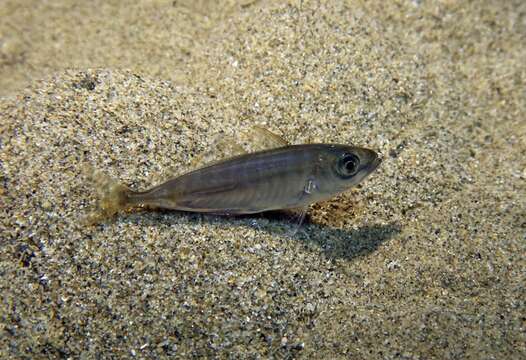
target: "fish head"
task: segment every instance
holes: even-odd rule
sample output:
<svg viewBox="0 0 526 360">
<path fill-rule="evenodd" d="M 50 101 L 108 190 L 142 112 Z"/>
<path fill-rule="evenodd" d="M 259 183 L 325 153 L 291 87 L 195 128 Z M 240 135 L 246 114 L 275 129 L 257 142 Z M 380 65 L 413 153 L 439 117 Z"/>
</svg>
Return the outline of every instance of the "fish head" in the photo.
<svg viewBox="0 0 526 360">
<path fill-rule="evenodd" d="M 376 169 L 381 164 L 381 158 L 375 151 L 365 148 L 346 145 L 331 145 L 328 149 L 328 155 L 325 160 L 323 166 L 328 177 L 329 182 L 334 191 L 339 192 L 343 191 L 359 183 Z"/>
</svg>

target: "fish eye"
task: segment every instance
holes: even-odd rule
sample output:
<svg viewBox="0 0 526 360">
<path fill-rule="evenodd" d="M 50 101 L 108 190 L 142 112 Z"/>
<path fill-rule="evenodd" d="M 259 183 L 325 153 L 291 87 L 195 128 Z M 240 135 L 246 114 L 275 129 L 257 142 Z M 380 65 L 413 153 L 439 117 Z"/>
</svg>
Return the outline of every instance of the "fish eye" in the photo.
<svg viewBox="0 0 526 360">
<path fill-rule="evenodd" d="M 351 176 L 355 175 L 358 171 L 360 163 L 359 159 L 356 155 L 352 154 L 346 154 L 341 158 L 339 166 L 341 174 L 347 177 L 347 176 Z"/>
</svg>

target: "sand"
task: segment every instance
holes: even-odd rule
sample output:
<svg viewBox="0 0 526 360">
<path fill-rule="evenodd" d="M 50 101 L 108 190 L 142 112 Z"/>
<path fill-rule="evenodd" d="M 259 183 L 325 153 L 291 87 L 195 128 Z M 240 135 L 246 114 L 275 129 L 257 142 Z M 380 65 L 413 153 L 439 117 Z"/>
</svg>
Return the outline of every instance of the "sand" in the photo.
<svg viewBox="0 0 526 360">
<path fill-rule="evenodd" d="M 519 1 L 405 1 L 293 2 L 252 1 L 216 3 L 159 0 L 146 2 L 96 1 L 73 5 L 69 2 L 2 1 L 0 10 L 0 68 L 0 358 L 150 358 L 167 357 L 256 358 L 517 359 L 526 357 L 526 89 L 526 3 Z M 352 143 L 379 151 L 384 159 L 380 168 L 358 187 L 330 201 L 311 207 L 309 218 L 297 234 L 289 236 L 295 224 L 287 218 L 263 215 L 230 218 L 169 211 L 126 212 L 92 227 L 81 222 L 96 201 L 93 185 L 85 175 L 91 166 L 135 189 L 145 189 L 188 169 L 198 155 L 213 148 L 215 140 L 233 138 L 255 124 L 265 126 L 293 143 L 322 142 Z"/>
</svg>

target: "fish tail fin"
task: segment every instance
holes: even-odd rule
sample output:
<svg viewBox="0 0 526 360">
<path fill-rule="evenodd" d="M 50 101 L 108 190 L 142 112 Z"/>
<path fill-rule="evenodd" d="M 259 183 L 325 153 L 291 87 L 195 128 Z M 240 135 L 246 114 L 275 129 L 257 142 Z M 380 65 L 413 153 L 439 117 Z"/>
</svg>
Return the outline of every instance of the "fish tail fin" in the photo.
<svg viewBox="0 0 526 360">
<path fill-rule="evenodd" d="M 94 188 L 97 201 L 95 207 L 87 217 L 85 221 L 89 224 L 93 224 L 99 222 L 104 219 L 109 218 L 119 212 L 136 205 L 132 198 L 134 192 L 127 187 L 111 177 L 92 168 L 87 168 L 87 180 L 91 188 Z"/>
</svg>

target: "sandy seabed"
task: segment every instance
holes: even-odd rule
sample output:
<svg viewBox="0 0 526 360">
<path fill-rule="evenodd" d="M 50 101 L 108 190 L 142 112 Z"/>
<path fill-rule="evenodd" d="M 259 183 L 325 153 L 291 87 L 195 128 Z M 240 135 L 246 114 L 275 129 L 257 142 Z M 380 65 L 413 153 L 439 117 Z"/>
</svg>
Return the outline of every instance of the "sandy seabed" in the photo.
<svg viewBox="0 0 526 360">
<path fill-rule="evenodd" d="M 526 67 L 526 3 L 522 1 L 328 1 L 227 1 L 220 5 L 205 1 L 113 1 L 61 2 L 2 1 L 0 8 L 0 81 L 0 358 L 153 358 L 174 356 L 181 358 L 519 359 L 526 357 Z M 80 222 L 97 199 L 84 171 L 89 165 L 136 189 L 145 189 L 189 168 L 193 158 L 210 149 L 216 138 L 233 136 L 256 123 L 282 135 L 291 143 L 324 142 L 349 143 L 374 149 L 384 155 L 381 167 L 358 187 L 330 201 L 312 206 L 308 220 L 295 236 L 288 236 L 294 223 L 270 216 L 222 217 L 166 211 L 126 212 L 93 227 Z"/>
</svg>

